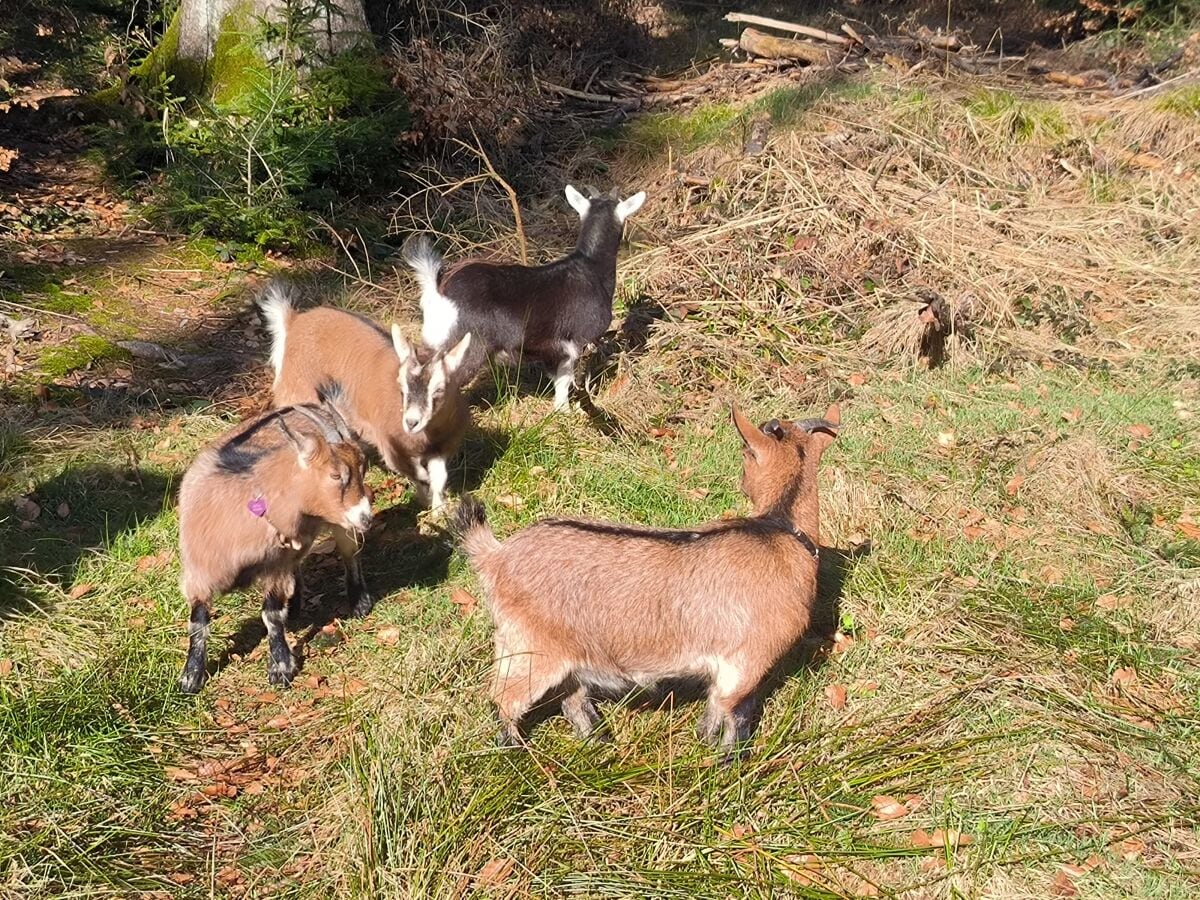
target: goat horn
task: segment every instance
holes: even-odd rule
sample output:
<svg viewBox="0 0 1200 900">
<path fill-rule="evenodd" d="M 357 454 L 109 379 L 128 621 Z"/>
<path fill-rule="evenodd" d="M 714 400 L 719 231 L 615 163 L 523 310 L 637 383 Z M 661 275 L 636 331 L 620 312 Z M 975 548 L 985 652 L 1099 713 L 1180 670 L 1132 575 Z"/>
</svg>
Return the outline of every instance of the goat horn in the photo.
<svg viewBox="0 0 1200 900">
<path fill-rule="evenodd" d="M 822 418 L 810 418 L 802 420 L 793 423 L 796 428 L 809 433 L 816 431 L 824 431 L 836 437 L 841 426 Z"/>
<path fill-rule="evenodd" d="M 331 427 L 330 422 L 326 420 L 310 407 L 303 405 L 298 405 L 293 408 L 319 427 L 326 441 L 331 445 L 341 443 L 343 439 L 340 433 L 340 429 L 337 428 L 336 423 Z"/>
</svg>

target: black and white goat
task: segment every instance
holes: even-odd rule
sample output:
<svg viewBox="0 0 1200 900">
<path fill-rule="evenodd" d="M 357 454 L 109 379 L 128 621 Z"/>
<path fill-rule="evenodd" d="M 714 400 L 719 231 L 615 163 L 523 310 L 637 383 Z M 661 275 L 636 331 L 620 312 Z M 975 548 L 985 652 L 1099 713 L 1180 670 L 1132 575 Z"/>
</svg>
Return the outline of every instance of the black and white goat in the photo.
<svg viewBox="0 0 1200 900">
<path fill-rule="evenodd" d="M 555 377 L 555 409 L 567 407 L 576 361 L 584 349 L 610 328 L 616 277 L 616 261 L 625 221 L 645 203 L 645 191 L 619 201 L 614 195 L 585 197 L 569 184 L 565 189 L 567 200 L 581 217 L 581 229 L 575 249 L 565 257 L 537 267 L 480 259 L 468 259 L 446 266 L 425 236 L 411 241 L 403 253 L 420 283 L 424 342 L 434 348 L 449 349 L 467 332 L 475 339 L 465 372 L 472 375 L 485 364 L 487 354 L 506 362 L 532 361 L 545 365 Z"/>
</svg>

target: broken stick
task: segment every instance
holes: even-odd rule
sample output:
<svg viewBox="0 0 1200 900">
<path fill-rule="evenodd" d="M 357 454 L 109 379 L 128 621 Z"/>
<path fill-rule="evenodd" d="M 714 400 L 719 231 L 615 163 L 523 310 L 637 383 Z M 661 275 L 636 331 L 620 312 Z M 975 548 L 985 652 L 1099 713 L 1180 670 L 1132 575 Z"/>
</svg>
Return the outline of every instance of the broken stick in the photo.
<svg viewBox="0 0 1200 900">
<path fill-rule="evenodd" d="M 776 37 L 752 28 L 745 28 L 739 40 L 739 47 L 750 55 L 772 59 L 792 59 L 818 65 L 831 65 L 834 61 L 834 52 L 827 48 L 811 42 Z"/>
<path fill-rule="evenodd" d="M 826 31 L 771 18 L 748 14 L 732 12 L 724 17 L 726 21 L 760 26 L 803 35 L 831 43 L 845 45 L 850 43 L 849 39 Z"/>
</svg>

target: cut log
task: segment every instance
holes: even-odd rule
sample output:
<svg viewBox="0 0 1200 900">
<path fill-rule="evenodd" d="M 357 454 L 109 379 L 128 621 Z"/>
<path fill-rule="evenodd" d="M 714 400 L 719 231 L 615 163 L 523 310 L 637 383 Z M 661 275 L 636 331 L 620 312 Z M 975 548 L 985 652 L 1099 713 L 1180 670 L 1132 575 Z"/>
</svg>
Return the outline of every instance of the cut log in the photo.
<svg viewBox="0 0 1200 900">
<path fill-rule="evenodd" d="M 731 12 L 724 17 L 726 21 L 759 26 L 803 35 L 833 44 L 846 45 L 850 43 L 846 38 L 826 31 L 771 18 L 735 12 Z"/>
<path fill-rule="evenodd" d="M 772 59 L 788 59 L 801 61 L 813 65 L 831 65 L 839 54 L 827 47 L 811 42 L 775 37 L 752 28 L 745 28 L 739 40 L 739 47 L 750 55 Z"/>
</svg>

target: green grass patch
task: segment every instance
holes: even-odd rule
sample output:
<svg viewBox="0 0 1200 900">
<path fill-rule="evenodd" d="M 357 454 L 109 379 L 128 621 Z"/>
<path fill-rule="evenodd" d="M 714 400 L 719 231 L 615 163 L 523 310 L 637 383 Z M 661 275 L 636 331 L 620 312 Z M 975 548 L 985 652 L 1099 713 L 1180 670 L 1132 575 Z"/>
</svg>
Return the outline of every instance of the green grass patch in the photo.
<svg viewBox="0 0 1200 900">
<path fill-rule="evenodd" d="M 965 105 L 968 113 L 989 123 L 1003 134 L 1018 142 L 1053 140 L 1061 139 L 1067 132 L 1067 124 L 1059 107 L 1052 103 L 1021 99 L 1007 91 L 990 90 L 980 93 Z"/>
<path fill-rule="evenodd" d="M 42 353 L 39 360 L 39 366 L 44 373 L 52 377 L 62 377 L 77 370 L 85 368 L 102 361 L 128 358 L 128 353 L 105 338 L 94 335 L 80 335 L 64 344 L 51 347 Z"/>
<path fill-rule="evenodd" d="M 1156 98 L 1154 102 L 1154 108 L 1176 114 L 1188 119 L 1193 120 L 1200 118 L 1200 86 L 1190 85 L 1175 89 Z"/>
<path fill-rule="evenodd" d="M 751 122 L 759 118 L 767 118 L 775 126 L 793 126 L 817 103 L 830 99 L 856 100 L 869 95 L 874 88 L 869 84 L 845 81 L 829 85 L 801 85 L 773 89 L 750 103 L 740 106 L 727 103 L 703 105 L 686 113 L 655 113 L 640 117 L 605 137 L 605 144 L 635 158 L 649 158 L 665 154 L 669 148 L 676 153 L 686 153 L 704 146 L 743 139 Z"/>
</svg>

